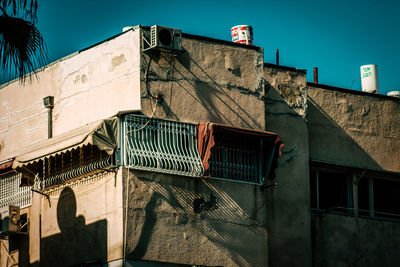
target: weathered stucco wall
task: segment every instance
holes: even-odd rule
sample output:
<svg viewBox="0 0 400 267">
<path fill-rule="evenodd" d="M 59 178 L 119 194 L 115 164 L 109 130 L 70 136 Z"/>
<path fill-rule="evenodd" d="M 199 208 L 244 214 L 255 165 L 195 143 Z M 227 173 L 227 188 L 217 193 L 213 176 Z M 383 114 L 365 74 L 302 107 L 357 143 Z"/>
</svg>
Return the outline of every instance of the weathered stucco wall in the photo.
<svg viewBox="0 0 400 267">
<path fill-rule="evenodd" d="M 50 204 L 46 197 L 33 192 L 31 211 L 29 239 L 30 259 L 30 263 L 40 263 L 40 266 L 70 266 L 92 261 L 105 262 L 123 258 L 123 224 L 122 181 L 121 170 L 117 173 L 111 172 L 99 174 L 77 180 L 45 191 L 50 197 Z"/>
<path fill-rule="evenodd" d="M 309 199 L 308 132 L 306 122 L 303 117 L 306 113 L 306 71 L 282 68 L 278 66 L 264 66 L 264 75 L 266 87 L 265 100 L 265 113 L 267 129 L 274 132 L 278 133 L 285 144 L 276 172 L 276 178 L 272 181 L 267 181 L 271 184 L 275 182 L 279 185 L 267 189 L 267 203 L 268 207 L 267 228 L 269 235 L 269 266 L 311 266 L 311 217 Z"/>
<path fill-rule="evenodd" d="M 206 266 L 268 266 L 266 219 L 266 192 L 261 186 L 211 179 L 203 179 L 131 170 L 128 186 L 124 187 L 128 192 L 127 247 L 127 259 L 134 259 Z M 197 214 L 194 210 L 194 202 L 199 198 L 203 198 L 207 203 L 210 199 L 210 193 L 216 198 L 215 204 Z"/>
<path fill-rule="evenodd" d="M 140 46 L 139 29 L 126 32 L 117 37 L 104 42 L 93 47 L 79 52 L 47 66 L 37 74 L 38 79 L 34 79 L 22 86 L 19 82 L 11 83 L 0 89 L 0 161 L 16 156 L 18 150 L 27 145 L 43 140 L 47 138 L 47 110 L 43 104 L 43 98 L 47 96 L 54 96 L 55 106 L 53 112 L 53 137 L 91 122 L 110 117 L 121 111 L 134 110 L 140 110 L 140 82 L 139 69 Z"/>
<path fill-rule="evenodd" d="M 309 106 L 308 118 L 310 149 L 310 158 L 313 160 L 355 167 L 400 172 L 400 131 L 400 121 L 398 117 L 400 110 L 400 103 L 398 99 L 346 92 L 332 89 L 325 89 L 312 86 L 308 88 Z"/>
<path fill-rule="evenodd" d="M 267 220 L 269 266 L 289 266 L 300 262 L 305 266 L 311 265 L 311 216 L 309 208 L 308 153 L 308 136 L 307 127 L 304 117 L 306 113 L 306 76 L 304 71 L 267 64 L 263 64 L 263 51 L 205 40 L 197 37 L 189 36 L 183 39 L 184 53 L 176 56 L 165 54 L 149 56 L 142 54 L 142 111 L 150 117 L 156 102 L 149 97 L 149 93 L 154 96 L 161 93 L 163 101 L 154 113 L 156 117 L 193 122 L 216 122 L 242 127 L 273 131 L 280 135 L 286 144 L 280 167 L 278 168 L 276 181 L 268 181 L 269 183 L 278 182 L 278 187 L 266 189 L 267 200 L 265 204 L 269 205 Z"/>
<path fill-rule="evenodd" d="M 397 251 L 400 251 L 400 229 L 397 222 L 386 221 L 363 218 L 357 218 L 332 214 L 314 214 L 312 222 L 313 231 L 315 234 L 313 240 L 313 248 L 314 262 L 315 266 L 325 266 L 329 267 L 352 266 L 356 267 L 360 266 L 399 266 L 400 258 Z"/>
<path fill-rule="evenodd" d="M 143 112 L 150 116 L 156 102 L 149 97 L 149 93 L 154 96 L 160 93 L 163 97 L 163 101 L 154 113 L 156 117 L 181 121 L 222 123 L 241 127 L 265 130 L 264 105 L 262 98 L 264 92 L 263 71 L 262 73 L 263 56 L 262 49 L 252 49 L 213 42 L 209 42 L 199 39 L 183 38 L 183 46 L 186 52 L 176 56 L 166 53 L 150 56 L 142 53 L 141 61 L 141 87 Z"/>
</svg>

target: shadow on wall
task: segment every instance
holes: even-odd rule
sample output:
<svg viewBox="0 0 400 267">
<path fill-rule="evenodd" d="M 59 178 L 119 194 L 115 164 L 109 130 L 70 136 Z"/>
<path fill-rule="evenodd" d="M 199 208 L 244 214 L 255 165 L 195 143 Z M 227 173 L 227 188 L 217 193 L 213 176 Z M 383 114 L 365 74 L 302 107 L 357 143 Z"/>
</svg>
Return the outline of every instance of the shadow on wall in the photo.
<svg viewBox="0 0 400 267">
<path fill-rule="evenodd" d="M 377 170 L 382 170 L 381 166 L 362 148 L 358 145 L 356 141 L 349 136 L 343 128 L 342 128 L 311 99 L 308 97 L 308 120 L 310 157 L 312 160 L 316 160 L 344 165 Z"/>
<path fill-rule="evenodd" d="M 267 264 L 267 232 L 264 224 L 265 216 L 264 196 L 257 186 L 245 185 L 254 188 L 255 195 L 247 196 L 244 201 L 250 201 L 253 210 L 244 210 L 230 195 L 226 190 L 222 189 L 223 182 L 215 180 L 211 182 L 206 180 L 192 179 L 185 177 L 173 177 L 169 179 L 154 179 L 149 177 L 131 178 L 129 188 L 136 187 L 133 191 L 129 209 L 132 213 L 128 215 L 131 227 L 128 231 L 128 259 L 141 259 L 150 250 L 156 251 L 160 249 L 164 252 L 159 256 L 161 261 L 167 258 L 183 258 L 170 253 L 184 254 L 186 258 L 192 260 L 191 264 L 227 265 L 227 258 L 239 266 L 248 266 L 253 265 L 261 266 Z M 173 238 L 169 237 L 165 242 L 173 243 L 174 249 L 164 250 L 166 244 L 160 246 L 156 240 L 161 236 L 170 235 L 171 231 L 176 234 Z M 143 211 L 138 210 L 136 205 L 143 200 L 145 195 L 150 195 L 146 201 Z M 213 251 L 210 255 L 210 244 L 215 245 L 220 251 Z M 242 190 L 244 185 L 239 183 L 235 184 Z M 225 259 L 218 253 L 225 254 Z M 137 187 L 141 188 L 139 193 Z"/>
<path fill-rule="evenodd" d="M 85 219 L 83 215 L 76 216 L 77 208 L 76 198 L 74 192 L 70 187 L 65 187 L 60 195 L 57 206 L 57 222 L 61 233 L 48 237 L 42 238 L 40 242 L 40 261 L 39 266 L 82 266 L 96 266 L 107 262 L 107 220 L 102 220 L 85 226 Z M 46 217 L 41 217 L 41 225 L 46 224 Z"/>
<path fill-rule="evenodd" d="M 264 129 L 262 125 L 246 110 L 249 107 L 242 107 L 227 91 L 232 90 L 236 90 L 242 94 L 247 95 L 254 95 L 254 101 L 259 100 L 261 94 L 263 82 L 260 80 L 258 91 L 254 92 L 247 88 L 240 88 L 227 84 L 225 88 L 216 82 L 214 78 L 203 69 L 187 52 L 179 56 L 177 60 L 173 59 L 169 59 L 163 55 L 154 58 L 146 64 L 150 64 L 153 60 L 161 72 L 156 70 L 150 71 L 149 65 L 148 76 L 149 81 L 173 82 L 168 96 L 164 95 L 167 91 L 162 94 L 167 98 L 161 105 L 167 117 L 171 116 L 176 119 L 179 117 L 171 110 L 171 106 L 176 106 L 181 104 L 182 99 L 174 99 L 177 103 L 172 103 L 174 91 L 172 87 L 176 83 L 196 102 L 206 111 L 209 121 L 220 123 L 224 123 L 235 124 L 227 114 L 235 114 L 236 118 L 239 119 L 241 125 L 236 125 L 242 127 Z M 165 66 L 160 62 L 161 58 L 167 62 L 168 66 Z M 147 83 L 147 88 L 151 88 Z M 196 76 L 195 72 L 199 73 Z"/>
</svg>

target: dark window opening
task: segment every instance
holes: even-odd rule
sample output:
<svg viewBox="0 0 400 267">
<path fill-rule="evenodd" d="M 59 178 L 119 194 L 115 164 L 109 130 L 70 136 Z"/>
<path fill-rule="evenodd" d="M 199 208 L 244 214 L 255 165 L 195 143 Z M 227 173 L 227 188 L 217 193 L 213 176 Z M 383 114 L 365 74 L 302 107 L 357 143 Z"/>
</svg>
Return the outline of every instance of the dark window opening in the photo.
<svg viewBox="0 0 400 267">
<path fill-rule="evenodd" d="M 349 178 L 346 174 L 342 174 L 323 171 L 319 171 L 319 208 L 339 211 L 346 211 L 347 208 L 352 208 L 352 205 L 350 201 L 350 192 Z"/>
<path fill-rule="evenodd" d="M 374 179 L 373 182 L 373 187 L 374 195 L 373 193 L 374 205 L 374 215 L 378 217 L 386 217 L 400 219 L 400 206 L 398 200 L 399 195 L 400 191 L 400 182 L 392 181 L 388 180 Z"/>
<path fill-rule="evenodd" d="M 316 183 L 317 176 L 317 172 L 315 169 L 311 169 L 310 172 L 310 204 L 311 208 L 318 208 L 317 203 L 317 181 Z"/>
<path fill-rule="evenodd" d="M 369 189 L 369 179 L 367 178 L 363 178 L 358 182 L 357 187 L 358 185 L 358 211 L 360 215 L 362 215 L 369 216 L 370 214 L 371 206 L 370 208 L 369 197 L 370 194 Z"/>
<path fill-rule="evenodd" d="M 352 195 L 352 191 L 353 189 L 351 181 L 352 181 L 351 177 L 348 173 L 335 172 L 327 170 L 321 170 L 312 168 L 310 171 L 310 202 L 311 208 L 315 209 L 345 213 L 352 213 L 353 206 Z"/>
</svg>

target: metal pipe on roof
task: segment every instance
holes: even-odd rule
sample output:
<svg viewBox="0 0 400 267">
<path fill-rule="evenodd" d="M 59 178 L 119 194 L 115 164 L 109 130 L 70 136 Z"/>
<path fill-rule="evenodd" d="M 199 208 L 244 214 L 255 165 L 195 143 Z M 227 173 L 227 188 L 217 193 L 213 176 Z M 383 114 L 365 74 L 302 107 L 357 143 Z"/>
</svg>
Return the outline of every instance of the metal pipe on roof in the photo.
<svg viewBox="0 0 400 267">
<path fill-rule="evenodd" d="M 279 49 L 276 49 L 276 65 L 279 65 Z"/>
<path fill-rule="evenodd" d="M 318 83 L 318 68 L 316 67 L 314 67 L 314 83 Z"/>
</svg>

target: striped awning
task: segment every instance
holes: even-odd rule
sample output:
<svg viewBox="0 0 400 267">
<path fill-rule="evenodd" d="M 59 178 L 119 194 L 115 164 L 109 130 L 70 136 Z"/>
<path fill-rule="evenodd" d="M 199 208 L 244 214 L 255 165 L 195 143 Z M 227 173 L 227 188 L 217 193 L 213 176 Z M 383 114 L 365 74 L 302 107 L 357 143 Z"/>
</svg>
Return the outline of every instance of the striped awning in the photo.
<svg viewBox="0 0 400 267">
<path fill-rule="evenodd" d="M 110 155 L 112 155 L 117 145 L 118 120 L 115 116 L 111 118 L 95 122 L 76 129 L 47 140 L 32 145 L 19 152 L 13 163 L 13 168 L 23 172 L 24 167 L 28 165 L 39 161 L 45 158 L 47 158 L 87 145 L 93 145 L 106 152 Z"/>
</svg>

